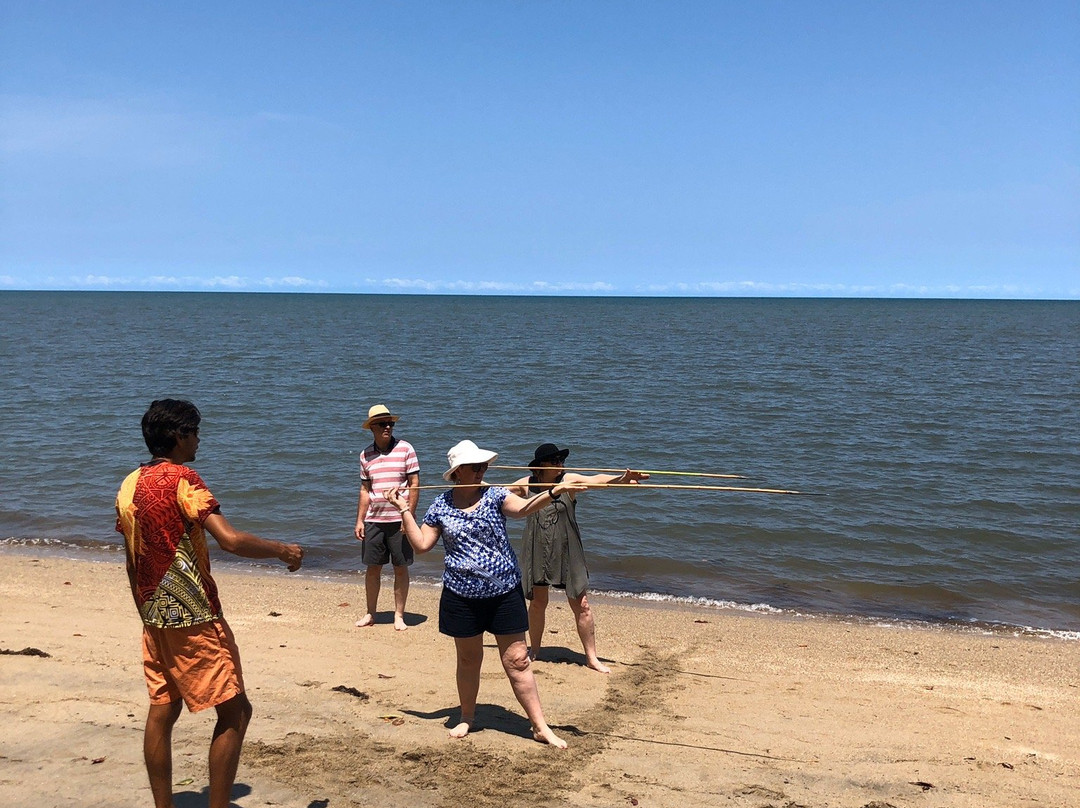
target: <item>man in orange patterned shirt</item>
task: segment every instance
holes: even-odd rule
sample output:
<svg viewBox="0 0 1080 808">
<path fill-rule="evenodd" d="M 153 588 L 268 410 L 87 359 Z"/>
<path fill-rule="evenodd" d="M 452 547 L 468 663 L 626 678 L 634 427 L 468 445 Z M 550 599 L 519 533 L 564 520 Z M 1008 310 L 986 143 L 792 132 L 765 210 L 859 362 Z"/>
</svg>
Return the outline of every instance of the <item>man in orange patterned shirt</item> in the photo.
<svg viewBox="0 0 1080 808">
<path fill-rule="evenodd" d="M 234 528 L 221 514 L 219 505 L 196 471 L 185 465 L 195 459 L 199 443 L 200 412 L 191 402 L 169 399 L 153 401 L 142 420 L 143 437 L 153 458 L 126 477 L 116 498 L 117 530 L 125 536 L 128 575 L 135 602 L 143 622 L 144 672 L 151 701 L 144 733 L 144 755 L 156 808 L 172 808 L 172 730 L 185 702 L 191 712 L 214 707 L 218 717 L 209 753 L 209 808 L 227 808 L 252 707 L 245 694 L 239 654 L 232 632 L 222 615 L 216 584 L 211 575 L 206 535 L 208 531 L 225 551 L 247 558 L 278 558 L 293 572 L 301 567 L 303 552 L 299 545 L 268 540 Z"/>
</svg>

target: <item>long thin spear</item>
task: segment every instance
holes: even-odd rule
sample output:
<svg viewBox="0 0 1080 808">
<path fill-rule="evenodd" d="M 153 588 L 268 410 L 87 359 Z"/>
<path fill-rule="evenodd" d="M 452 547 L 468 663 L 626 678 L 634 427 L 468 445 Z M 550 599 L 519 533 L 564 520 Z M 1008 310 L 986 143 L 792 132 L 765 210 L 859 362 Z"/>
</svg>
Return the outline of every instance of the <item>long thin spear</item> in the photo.
<svg viewBox="0 0 1080 808">
<path fill-rule="evenodd" d="M 816 496 L 822 496 L 822 494 L 792 490 L 763 488 L 705 485 L 632 483 L 610 483 L 590 484 L 586 483 L 587 487 L 612 488 L 640 488 L 725 491 L 740 492 Z"/>
<path fill-rule="evenodd" d="M 732 474 L 710 473 L 663 470 L 634 470 L 639 472 L 654 475 L 692 476 L 725 479 L 751 479 L 744 475 Z M 564 471 L 584 471 L 614 473 L 624 473 L 624 468 L 558 467 Z M 489 468 L 505 470 L 533 470 L 537 467 L 520 466 L 494 465 Z"/>
<path fill-rule="evenodd" d="M 587 488 L 675 489 L 684 490 L 703 490 L 779 494 L 811 496 L 825 496 L 818 493 L 779 489 L 707 485 L 661 484 L 638 483 L 581 483 Z M 512 487 L 513 483 L 497 483 L 483 482 L 471 484 L 434 485 L 418 486 L 418 490 L 485 487 L 489 486 Z M 558 485 L 558 483 L 535 483 L 531 485 L 541 487 Z"/>
</svg>

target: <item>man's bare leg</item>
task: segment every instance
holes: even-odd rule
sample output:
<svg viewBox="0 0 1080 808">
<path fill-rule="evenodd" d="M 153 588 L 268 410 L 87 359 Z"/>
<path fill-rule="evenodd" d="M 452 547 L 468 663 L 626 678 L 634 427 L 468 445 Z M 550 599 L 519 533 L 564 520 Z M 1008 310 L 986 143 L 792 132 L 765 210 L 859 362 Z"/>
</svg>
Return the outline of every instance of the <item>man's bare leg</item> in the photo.
<svg viewBox="0 0 1080 808">
<path fill-rule="evenodd" d="M 395 605 L 394 626 L 397 631 L 405 631 L 408 627 L 404 620 L 405 608 L 409 590 L 410 579 L 409 568 L 405 566 L 394 566 L 394 593 Z"/>
<path fill-rule="evenodd" d="M 538 657 L 546 624 L 546 610 L 549 599 L 549 586 L 533 586 L 533 595 L 529 605 L 528 615 L 529 619 L 529 657 L 534 660 Z"/>
<path fill-rule="evenodd" d="M 355 625 L 359 627 L 368 627 L 374 625 L 381 585 L 382 565 L 368 565 L 365 575 L 366 603 L 367 612 Z"/>
<path fill-rule="evenodd" d="M 537 687 L 525 641 L 525 634 L 521 633 L 516 635 L 496 635 L 502 663 L 516 697 L 529 718 L 535 740 L 560 748 L 566 748 L 567 744 L 553 732 L 546 722 L 541 706 Z"/>
<path fill-rule="evenodd" d="M 181 713 L 182 703 L 179 699 L 171 703 L 159 705 L 150 705 L 147 716 L 144 733 L 144 758 L 154 802 L 156 808 L 173 808 L 171 740 L 172 730 Z"/>
<path fill-rule="evenodd" d="M 252 707 L 245 694 L 241 694 L 216 707 L 218 718 L 214 731 L 210 749 L 209 764 L 209 808 L 228 808 L 231 801 L 231 792 L 235 781 L 243 740 L 252 712 Z"/>
<path fill-rule="evenodd" d="M 577 630 L 585 652 L 587 663 L 589 667 L 602 673 L 611 673 L 610 668 L 602 663 L 596 654 L 594 618 L 587 597 L 587 593 L 583 593 L 581 598 L 567 598 L 575 617 Z"/>
<path fill-rule="evenodd" d="M 463 738 L 468 734 L 475 722 L 475 713 L 480 681 L 480 673 L 484 653 L 483 642 L 483 634 L 467 638 L 455 638 L 457 661 L 456 674 L 460 705 L 460 723 L 449 731 L 450 737 Z"/>
</svg>

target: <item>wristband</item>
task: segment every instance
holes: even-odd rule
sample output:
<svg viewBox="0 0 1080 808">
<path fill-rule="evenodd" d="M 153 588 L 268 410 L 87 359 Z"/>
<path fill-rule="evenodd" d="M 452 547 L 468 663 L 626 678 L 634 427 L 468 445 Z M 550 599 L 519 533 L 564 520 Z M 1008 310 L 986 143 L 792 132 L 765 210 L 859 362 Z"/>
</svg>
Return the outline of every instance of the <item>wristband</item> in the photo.
<svg viewBox="0 0 1080 808">
<path fill-rule="evenodd" d="M 550 488 L 548 491 L 550 498 L 554 501 L 560 498 L 561 494 L 555 494 L 553 488 Z"/>
</svg>

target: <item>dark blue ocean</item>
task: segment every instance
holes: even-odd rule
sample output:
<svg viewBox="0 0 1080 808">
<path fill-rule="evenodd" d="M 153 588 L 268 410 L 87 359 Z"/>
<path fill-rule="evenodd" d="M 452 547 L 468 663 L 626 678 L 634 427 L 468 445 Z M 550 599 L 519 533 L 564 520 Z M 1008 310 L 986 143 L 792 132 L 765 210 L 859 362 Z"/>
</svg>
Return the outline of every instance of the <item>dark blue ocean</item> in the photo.
<svg viewBox="0 0 1080 808">
<path fill-rule="evenodd" d="M 307 546 L 306 574 L 356 576 L 360 545 L 351 537 L 358 488 L 357 455 L 371 439 L 360 427 L 369 405 L 383 402 L 402 415 L 397 434 L 417 447 L 423 485 L 439 485 L 448 447 L 466 437 L 500 453 L 500 463 L 523 465 L 541 441 L 570 447 L 569 466 L 744 474 L 753 479 L 742 484 L 815 492 L 814 497 L 672 489 L 608 490 L 586 492 L 578 509 L 595 592 L 891 622 L 920 621 L 1080 638 L 1080 302 L 579 298 L 139 293 L 0 292 L 0 543 L 7 551 L 120 557 L 111 503 L 122 476 L 146 458 L 139 418 L 154 397 L 190 397 L 204 413 L 197 467 L 236 526 Z M 436 579 L 442 558 L 438 549 L 415 566 L 416 575 Z M 707 478 L 658 476 L 651 483 L 728 484 Z M 491 470 L 490 482 L 513 480 L 519 472 Z M 438 492 L 423 491 L 422 509 Z"/>
</svg>

